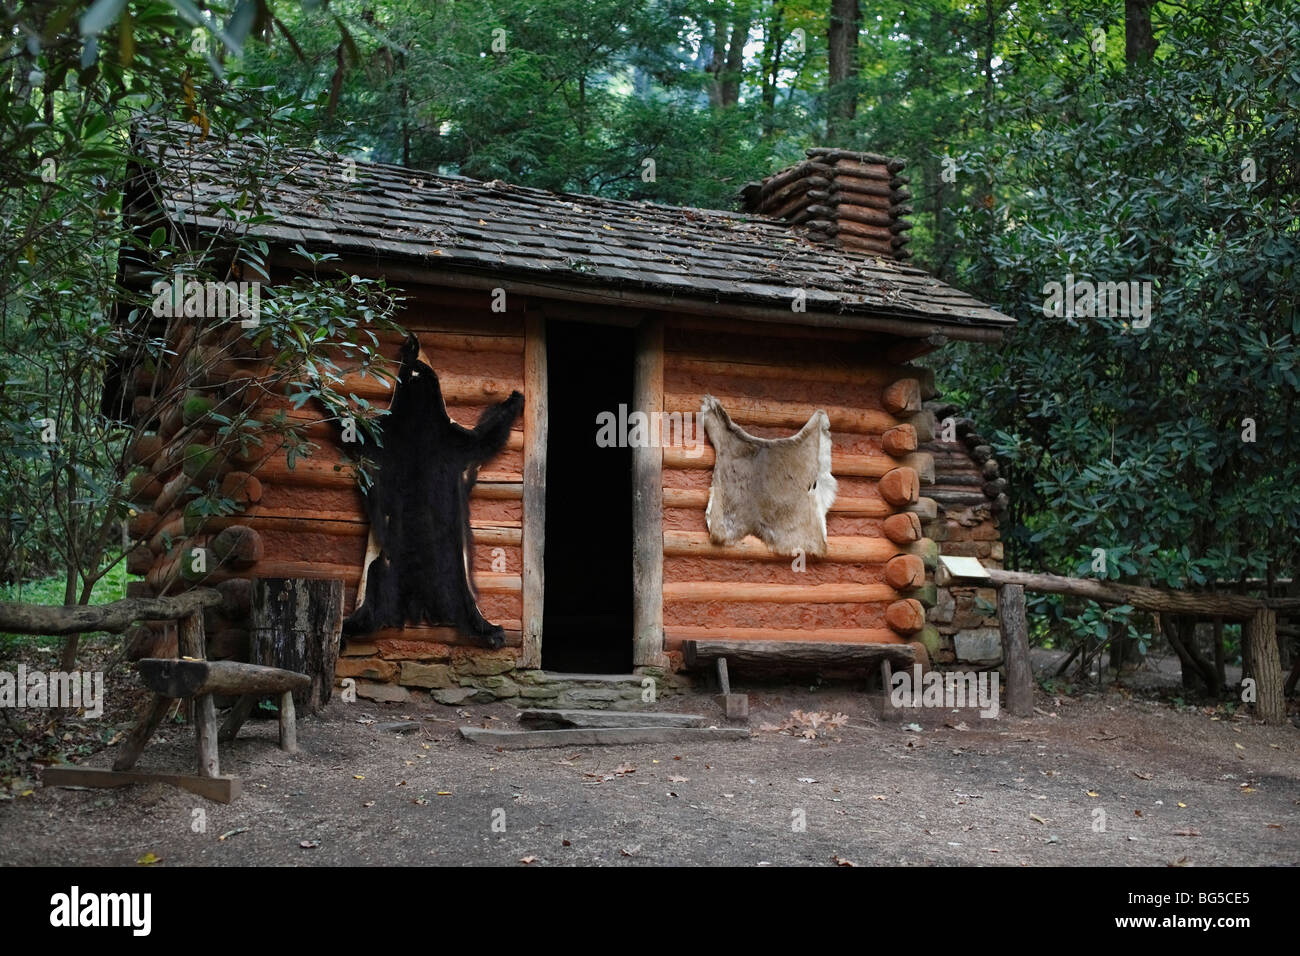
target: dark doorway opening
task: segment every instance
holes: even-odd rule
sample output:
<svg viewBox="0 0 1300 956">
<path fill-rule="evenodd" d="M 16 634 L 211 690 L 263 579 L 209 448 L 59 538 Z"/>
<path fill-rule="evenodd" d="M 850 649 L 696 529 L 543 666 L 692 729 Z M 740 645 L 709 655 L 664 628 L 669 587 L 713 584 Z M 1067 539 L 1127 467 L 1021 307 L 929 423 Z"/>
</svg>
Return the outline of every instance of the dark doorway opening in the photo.
<svg viewBox="0 0 1300 956">
<path fill-rule="evenodd" d="M 596 418 L 605 411 L 619 418 L 620 404 L 631 411 L 635 349 L 635 330 L 616 326 L 547 321 L 548 414 L 542 662 L 546 670 L 583 673 L 629 673 L 632 667 L 633 621 L 632 594 L 632 455 L 630 447 L 598 447 Z"/>
</svg>

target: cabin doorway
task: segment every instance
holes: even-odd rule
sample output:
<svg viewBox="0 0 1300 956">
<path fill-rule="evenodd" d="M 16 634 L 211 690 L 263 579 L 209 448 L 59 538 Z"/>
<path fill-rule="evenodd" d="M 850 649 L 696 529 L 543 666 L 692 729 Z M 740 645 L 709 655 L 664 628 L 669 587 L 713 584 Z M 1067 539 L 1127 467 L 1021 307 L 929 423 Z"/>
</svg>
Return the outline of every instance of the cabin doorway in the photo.
<svg viewBox="0 0 1300 956">
<path fill-rule="evenodd" d="M 633 660 L 633 452 L 624 440 L 611 448 L 597 444 L 597 418 L 607 412 L 622 420 L 620 406 L 632 410 L 635 351 L 635 329 L 577 322 L 548 321 L 546 330 L 548 387 L 542 665 L 550 671 L 600 674 L 631 673 Z"/>
</svg>

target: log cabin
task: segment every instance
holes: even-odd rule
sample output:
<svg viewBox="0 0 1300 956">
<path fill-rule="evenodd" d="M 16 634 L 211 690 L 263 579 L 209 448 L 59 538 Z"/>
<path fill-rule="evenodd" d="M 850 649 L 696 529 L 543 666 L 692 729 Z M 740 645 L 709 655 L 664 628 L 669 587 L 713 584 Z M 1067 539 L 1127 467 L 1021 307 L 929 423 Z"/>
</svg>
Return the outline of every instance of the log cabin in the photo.
<svg viewBox="0 0 1300 956">
<path fill-rule="evenodd" d="M 505 631 L 505 646 L 487 649 L 453 627 L 422 621 L 351 637 L 342 645 L 334 673 L 374 700 L 405 700 L 418 691 L 450 704 L 473 700 L 602 705 L 640 698 L 644 674 L 666 683 L 721 649 L 793 672 L 803 665 L 831 672 L 875 650 L 898 651 L 898 660 L 944 656 L 953 640 L 926 620 L 939 595 L 934 581 L 941 514 L 927 490 L 936 479 L 934 375 L 919 361 L 948 341 L 997 342 L 1013 320 L 907 263 L 907 182 L 901 162 L 872 154 L 812 149 L 806 161 L 744 188 L 741 211 L 693 209 L 569 194 L 349 160 L 334 155 L 140 126 L 127 191 L 127 225 L 146 234 L 162 224 L 173 240 L 213 246 L 237 229 L 266 244 L 262 297 L 311 267 L 302 252 L 333 254 L 325 269 L 384 279 L 405 296 L 398 319 L 437 376 L 450 418 L 471 428 L 484 408 L 519 391 L 524 408 L 499 453 L 481 466 L 469 500 L 470 568 L 481 614 Z M 324 410 L 304 425 L 317 449 L 290 465 L 284 454 L 248 455 L 213 446 L 210 413 L 230 383 L 213 375 L 164 408 L 158 398 L 173 370 L 164 358 L 148 368 L 122 371 L 121 405 L 143 431 L 132 449 L 133 530 L 144 540 L 129 556 L 142 597 L 214 583 L 228 599 L 207 620 L 210 657 L 258 658 L 249 594 L 260 578 L 341 581 L 345 614 L 357 606 L 371 538 L 363 492 Z M 825 548 L 782 554 L 754 536 L 719 544 L 708 516 L 717 452 L 702 431 L 668 427 L 653 441 L 596 441 L 599 425 L 636 414 L 693 422 L 710 394 L 750 440 L 793 437 L 823 411 L 834 497 L 821 515 Z M 243 510 L 216 518 L 195 507 L 196 478 L 214 472 Z M 236 225 L 228 214 L 231 190 L 256 178 L 268 221 Z M 557 691 L 547 674 L 628 675 L 624 684 Z M 383 405 L 393 392 L 373 378 L 348 377 L 346 390 Z M 123 259 L 121 282 L 147 286 L 151 264 Z M 404 336 L 380 331 L 380 350 L 396 360 Z M 267 394 L 255 412 L 284 410 L 286 398 Z M 199 548 L 210 558 L 197 573 L 184 559 Z"/>
</svg>

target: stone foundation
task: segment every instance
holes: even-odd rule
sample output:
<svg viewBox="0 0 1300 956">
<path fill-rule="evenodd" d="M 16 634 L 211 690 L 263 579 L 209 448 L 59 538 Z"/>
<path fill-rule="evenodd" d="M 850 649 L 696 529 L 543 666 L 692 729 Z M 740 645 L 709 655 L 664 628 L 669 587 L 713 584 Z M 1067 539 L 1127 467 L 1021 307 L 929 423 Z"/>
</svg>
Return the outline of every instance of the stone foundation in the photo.
<svg viewBox="0 0 1300 956">
<path fill-rule="evenodd" d="M 518 670 L 518 654 L 513 648 L 494 651 L 407 640 L 383 640 L 375 642 L 348 642 L 337 663 L 336 678 L 353 678 L 357 697 L 380 702 L 408 702 L 428 695 L 436 702 L 447 705 L 506 703 L 521 707 L 633 710 L 648 707 L 652 680 L 655 701 L 691 688 L 690 678 L 664 668 L 642 667 L 627 675 L 589 675 L 549 673 L 538 669 Z"/>
</svg>

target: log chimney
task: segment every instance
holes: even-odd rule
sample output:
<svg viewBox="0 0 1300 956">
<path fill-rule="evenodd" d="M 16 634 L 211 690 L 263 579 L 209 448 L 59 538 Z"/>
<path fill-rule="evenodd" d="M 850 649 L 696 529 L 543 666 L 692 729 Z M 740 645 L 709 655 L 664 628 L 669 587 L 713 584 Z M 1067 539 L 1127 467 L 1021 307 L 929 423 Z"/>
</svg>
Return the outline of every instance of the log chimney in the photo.
<svg viewBox="0 0 1300 956">
<path fill-rule="evenodd" d="M 901 175 L 906 161 L 873 153 L 826 148 L 807 149 L 807 160 L 744 187 L 740 194 L 744 210 L 780 219 L 805 231 L 809 238 L 842 249 L 901 261 L 910 257 L 908 232 L 913 226 L 904 217 L 912 212 L 908 177 Z"/>
</svg>

